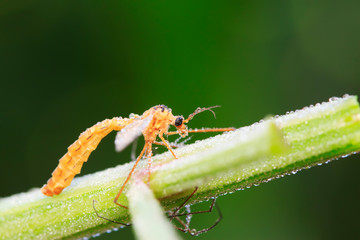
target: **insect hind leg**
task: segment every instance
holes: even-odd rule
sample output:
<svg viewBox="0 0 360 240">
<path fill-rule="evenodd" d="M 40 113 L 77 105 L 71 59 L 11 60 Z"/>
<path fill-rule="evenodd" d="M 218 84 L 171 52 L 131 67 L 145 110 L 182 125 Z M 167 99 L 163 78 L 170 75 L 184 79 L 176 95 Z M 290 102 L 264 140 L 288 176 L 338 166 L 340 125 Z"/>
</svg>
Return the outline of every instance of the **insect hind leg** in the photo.
<svg viewBox="0 0 360 240">
<path fill-rule="evenodd" d="M 179 212 L 181 208 L 183 208 L 186 204 L 197 191 L 198 189 L 198 187 L 195 187 L 194 191 L 189 195 L 186 199 L 176 210 L 172 212 L 173 214 L 168 216 L 170 217 L 170 218 L 178 216 L 178 212 Z"/>
<path fill-rule="evenodd" d="M 93 203 L 93 208 L 97 216 L 98 217 L 106 220 L 113 223 L 118 224 L 125 226 L 131 226 L 131 224 L 118 222 L 119 221 L 112 220 L 102 216 L 99 214 L 95 207 L 95 202 L 97 202 L 94 198 Z"/>
<path fill-rule="evenodd" d="M 141 152 L 133 166 L 133 167 L 127 177 L 125 181 L 121 187 L 120 190 L 116 196 L 114 200 L 114 203 L 117 205 L 126 209 L 128 209 L 128 207 L 117 202 L 120 196 L 124 190 L 126 185 L 130 179 L 138 163 L 144 154 L 149 145 L 149 143 L 145 143 L 145 144 Z"/>
<path fill-rule="evenodd" d="M 175 226 L 174 224 L 174 226 L 176 229 L 186 233 L 186 232 L 193 236 L 196 236 L 202 233 L 209 231 L 215 227 L 222 219 L 223 217 L 220 209 L 216 203 L 216 199 L 212 199 L 212 202 L 209 209 L 208 210 L 192 212 L 184 213 L 179 214 L 179 212 L 186 204 L 197 191 L 199 187 L 195 187 L 194 191 L 190 194 L 184 202 L 177 208 L 174 211 L 168 212 L 169 216 L 167 217 L 171 218 L 171 222 L 174 219 L 178 221 L 183 227 L 183 228 Z M 196 214 L 209 213 L 213 211 L 214 205 L 216 208 L 219 216 L 213 225 L 210 226 L 210 227 L 199 230 L 193 229 L 190 228 L 190 221 L 185 222 L 179 217 L 184 216 L 191 216 Z"/>
<path fill-rule="evenodd" d="M 223 217 L 220 209 L 217 204 L 216 206 L 215 200 L 213 200 L 212 204 L 209 210 L 205 211 L 193 212 L 176 215 L 173 215 L 172 218 L 173 219 L 177 220 L 183 227 L 182 228 L 174 225 L 174 227 L 178 230 L 183 232 L 188 233 L 192 236 L 198 236 L 198 235 L 209 231 L 218 225 L 218 224 L 222 219 Z M 180 216 L 182 216 L 198 214 L 210 212 L 212 212 L 213 206 L 215 206 L 218 212 L 219 216 L 213 225 L 210 226 L 210 227 L 199 230 L 193 229 L 190 228 L 190 221 L 186 223 L 181 219 L 180 220 Z"/>
</svg>

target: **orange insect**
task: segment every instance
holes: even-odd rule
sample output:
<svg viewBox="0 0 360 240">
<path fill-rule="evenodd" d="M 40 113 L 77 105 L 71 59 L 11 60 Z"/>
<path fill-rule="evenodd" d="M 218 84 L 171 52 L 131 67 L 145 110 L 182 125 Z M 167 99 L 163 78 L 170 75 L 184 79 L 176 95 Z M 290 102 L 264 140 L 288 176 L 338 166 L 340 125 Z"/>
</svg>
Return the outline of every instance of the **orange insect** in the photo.
<svg viewBox="0 0 360 240">
<path fill-rule="evenodd" d="M 52 177 L 48 180 L 47 184 L 43 186 L 41 190 L 44 195 L 51 196 L 60 194 L 71 182 L 75 175 L 80 173 L 83 163 L 87 161 L 89 156 L 93 150 L 95 150 L 101 140 L 113 130 L 119 131 L 115 141 L 117 151 L 121 151 L 136 138 L 142 134 L 145 140 L 145 144 L 133 167 L 114 200 L 116 204 L 122 207 L 127 208 L 127 207 L 117 202 L 126 185 L 133 173 L 139 161 L 144 154 L 148 159 L 148 181 L 150 180 L 151 168 L 152 144 L 162 145 L 167 147 L 176 160 L 177 158 L 169 143 L 165 140 L 163 135 L 171 135 L 178 134 L 182 137 L 186 137 L 188 133 L 203 132 L 222 132 L 235 130 L 232 128 L 217 128 L 211 129 L 189 130 L 185 124 L 189 122 L 196 114 L 208 110 L 215 114 L 211 109 L 220 106 L 216 106 L 205 108 L 197 108 L 194 113 L 190 114 L 186 120 L 183 116 L 174 116 L 171 109 L 163 105 L 157 105 L 144 112 L 141 116 L 133 114 L 128 118 L 115 117 L 111 119 L 107 119 L 89 128 L 79 136 L 78 140 L 68 147 L 68 152 L 59 160 L 59 164 L 52 174 Z M 176 126 L 177 131 L 173 132 L 168 132 L 170 125 Z M 158 136 L 162 142 L 157 142 L 156 139 Z"/>
</svg>

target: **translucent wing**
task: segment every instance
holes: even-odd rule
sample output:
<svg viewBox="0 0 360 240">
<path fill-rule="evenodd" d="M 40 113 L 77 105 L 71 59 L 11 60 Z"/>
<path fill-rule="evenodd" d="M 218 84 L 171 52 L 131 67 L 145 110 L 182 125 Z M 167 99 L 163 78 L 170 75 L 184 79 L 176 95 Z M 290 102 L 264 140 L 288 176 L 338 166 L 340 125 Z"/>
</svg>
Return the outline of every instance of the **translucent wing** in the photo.
<svg viewBox="0 0 360 240">
<path fill-rule="evenodd" d="M 115 147 L 116 151 L 120 152 L 136 139 L 138 137 L 142 134 L 142 132 L 149 124 L 152 119 L 153 115 L 151 115 L 143 119 L 136 119 L 130 124 L 117 133 L 115 140 Z"/>
</svg>

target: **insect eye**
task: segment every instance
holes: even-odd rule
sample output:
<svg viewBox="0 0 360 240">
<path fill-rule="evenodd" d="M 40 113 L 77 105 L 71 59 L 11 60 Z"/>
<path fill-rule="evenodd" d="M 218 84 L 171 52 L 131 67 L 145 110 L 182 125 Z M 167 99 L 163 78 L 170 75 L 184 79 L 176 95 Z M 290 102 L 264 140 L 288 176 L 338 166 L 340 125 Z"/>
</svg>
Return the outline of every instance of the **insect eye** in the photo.
<svg viewBox="0 0 360 240">
<path fill-rule="evenodd" d="M 182 125 L 183 121 L 183 118 L 181 117 L 177 117 L 175 121 L 175 126 L 178 126 Z"/>
</svg>

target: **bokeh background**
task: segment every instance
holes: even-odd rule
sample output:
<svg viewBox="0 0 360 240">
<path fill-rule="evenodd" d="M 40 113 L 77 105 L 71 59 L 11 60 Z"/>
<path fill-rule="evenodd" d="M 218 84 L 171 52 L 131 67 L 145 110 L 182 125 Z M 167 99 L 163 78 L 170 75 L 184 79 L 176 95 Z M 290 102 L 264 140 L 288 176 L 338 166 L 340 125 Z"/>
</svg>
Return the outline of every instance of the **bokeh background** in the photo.
<svg viewBox="0 0 360 240">
<path fill-rule="evenodd" d="M 262 1 L 222 0 L 176 1 L 44 1 L 28 0 L 4 1 L 0 3 L 0 84 L 1 172 L 0 176 L 2 197 L 42 186 L 47 180 L 68 146 L 88 127 L 101 120 L 115 116 L 127 116 L 132 112 L 140 114 L 153 105 L 164 104 L 172 108 L 174 113 L 186 116 L 199 106 L 223 105 L 217 111 L 216 121 L 209 112 L 201 114 L 190 123 L 190 127 L 207 127 L 246 126 L 270 114 L 280 114 L 345 94 L 360 95 L 360 1 L 288 1 L 284 0 Z M 359 239 L 360 213 L 359 154 L 255 187 L 218 198 L 224 217 L 223 221 L 213 230 L 196 238 L 205 239 Z M 82 174 L 94 172 L 129 161 L 130 149 L 115 154 L 113 143 L 115 134 L 111 134 L 103 141 L 84 166 Z M 97 239 L 134 239 L 130 227 L 114 233 L 103 235 Z M 206 227 L 217 217 L 214 215 L 199 216 L 200 221 L 193 227 Z M 205 134 L 197 137 L 202 138 L 209 136 Z M 184 238 L 195 239 L 185 234 Z"/>
</svg>

